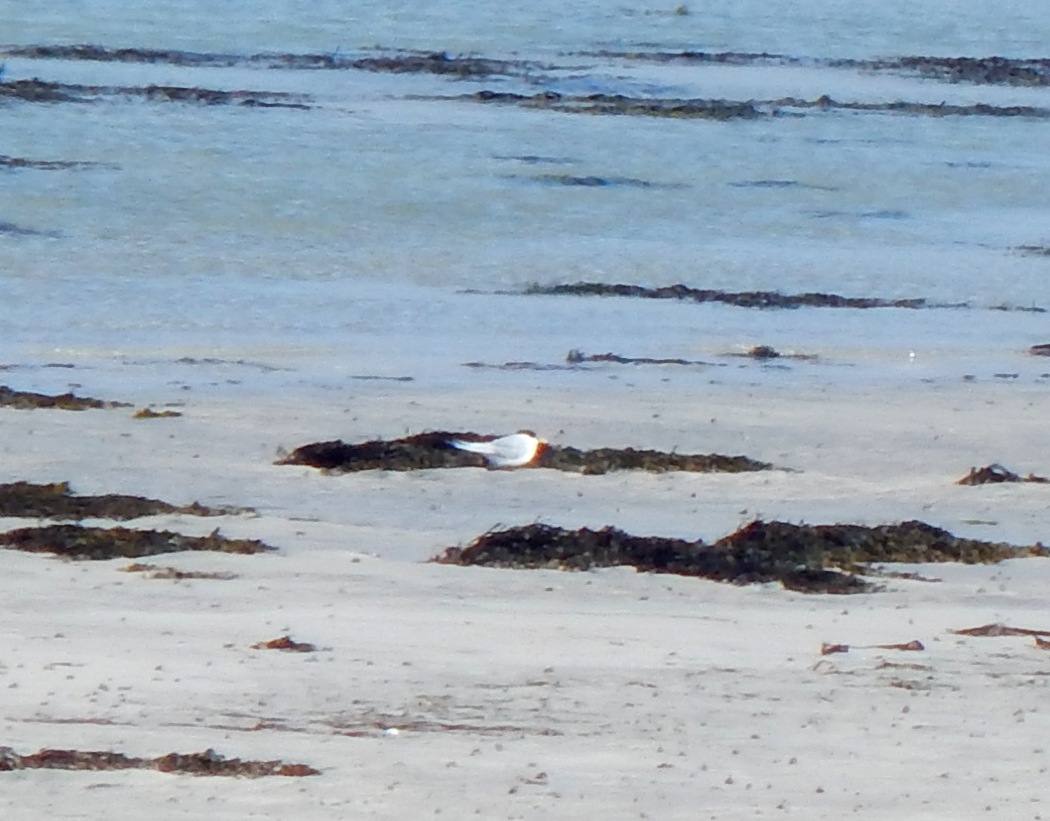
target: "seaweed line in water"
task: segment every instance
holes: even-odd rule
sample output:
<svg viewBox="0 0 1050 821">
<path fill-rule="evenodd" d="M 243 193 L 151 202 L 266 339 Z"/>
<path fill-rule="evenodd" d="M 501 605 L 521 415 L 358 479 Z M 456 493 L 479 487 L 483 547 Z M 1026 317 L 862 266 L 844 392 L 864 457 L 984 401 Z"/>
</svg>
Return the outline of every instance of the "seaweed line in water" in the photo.
<svg viewBox="0 0 1050 821">
<path fill-rule="evenodd" d="M 577 282 L 545 285 L 533 282 L 518 294 L 527 295 L 564 295 L 610 297 L 614 296 L 651 299 L 670 299 L 699 303 L 716 302 L 744 308 L 783 309 L 804 307 L 869 309 L 880 308 L 925 309 L 967 309 L 972 307 L 966 303 L 937 303 L 921 298 L 888 299 L 872 297 L 853 297 L 817 292 L 797 294 L 784 294 L 774 291 L 731 292 L 718 289 L 704 289 L 680 284 L 653 287 L 621 283 Z M 1045 313 L 1046 309 L 1035 306 L 1016 306 L 998 305 L 989 310 Z"/>
<path fill-rule="evenodd" d="M 153 102 L 177 102 L 210 105 L 237 105 L 262 108 L 288 108 L 306 110 L 310 108 L 311 99 L 306 95 L 277 92 L 238 90 L 222 90 L 194 87 L 149 85 L 145 86 L 100 86 L 50 82 L 38 78 L 0 83 L 0 97 L 35 103 L 90 103 L 109 98 L 138 98 Z"/>
<path fill-rule="evenodd" d="M 0 168 L 48 170 L 84 169 L 106 167 L 103 163 L 94 162 L 61 160 L 36 160 L 5 155 L 0 155 Z"/>
<path fill-rule="evenodd" d="M 654 63 L 716 64 L 737 66 L 760 65 L 812 65 L 872 72 L 881 71 L 902 74 L 912 74 L 949 83 L 965 82 L 982 85 L 1041 86 L 1050 85 L 1050 60 L 997 57 L 972 58 L 911 55 L 892 58 L 870 59 L 796 57 L 777 53 L 683 51 L 679 52 L 640 51 L 624 52 L 603 50 L 594 52 L 582 52 L 580 56 L 588 56 Z"/>
<path fill-rule="evenodd" d="M 566 362 L 576 364 L 588 362 L 593 363 L 597 362 L 606 363 L 638 365 L 667 365 L 700 366 L 710 367 L 718 364 L 699 360 L 692 360 L 676 358 L 627 357 L 609 352 L 602 354 L 586 354 L 580 350 L 572 349 L 566 356 Z"/>
<path fill-rule="evenodd" d="M 529 95 L 519 93 L 484 90 L 450 99 L 508 105 L 565 113 L 614 116 L 638 116 L 683 119 L 702 119 L 722 121 L 790 116 L 799 117 L 811 112 L 820 113 L 837 110 L 877 113 L 905 114 L 934 117 L 960 116 L 1023 117 L 1043 119 L 1050 117 L 1050 108 L 1031 106 L 1000 106 L 981 103 L 963 105 L 907 101 L 865 102 L 838 101 L 825 94 L 812 99 L 789 97 L 761 100 L 735 100 L 700 98 L 666 98 L 632 97 L 616 94 L 564 95 L 550 90 Z M 438 100 L 450 98 L 433 97 Z"/>
<path fill-rule="evenodd" d="M 167 64 L 185 66 L 231 67 L 240 66 L 275 69 L 345 69 L 397 73 L 428 73 L 467 77 L 506 75 L 534 75 L 537 70 L 554 68 L 523 60 L 492 58 L 473 55 L 451 55 L 442 51 L 388 50 L 377 56 L 353 56 L 336 53 L 279 53 L 238 54 L 143 48 L 111 48 L 89 44 L 48 45 L 4 46 L 0 56 L 24 58 Z M 1050 86 L 1050 59 L 1011 58 L 996 56 L 982 58 L 908 55 L 892 58 L 866 59 L 805 57 L 766 52 L 640 51 L 604 50 L 570 53 L 574 63 L 581 57 L 657 63 L 711 64 L 740 66 L 813 65 L 840 69 L 911 74 L 948 83 L 964 82 L 983 85 Z M 680 15 L 686 7 L 680 5 L 673 13 Z"/>
<path fill-rule="evenodd" d="M 602 364 L 615 364 L 637 366 L 649 365 L 654 366 L 680 366 L 708 368 L 712 367 L 721 368 L 727 367 L 727 363 L 688 359 L 676 357 L 630 357 L 610 352 L 598 354 L 588 354 L 578 349 L 572 349 L 567 353 L 564 363 L 539 363 L 531 361 L 513 361 L 502 363 L 490 363 L 479 361 L 463 362 L 464 367 L 479 369 L 489 369 L 511 371 L 554 371 L 593 370 L 589 365 Z M 815 361 L 819 356 L 812 354 L 782 353 L 767 345 L 756 345 L 743 352 L 730 352 L 721 355 L 725 357 L 739 357 L 752 359 L 764 362 L 778 359 L 798 361 Z"/>
<path fill-rule="evenodd" d="M 126 48 L 114 49 L 89 44 L 10 46 L 0 50 L 0 56 L 40 59 L 80 60 L 102 62 L 144 63 L 223 68 L 240 66 L 257 68 L 301 70 L 355 70 L 382 73 L 419 73 L 451 76 L 457 78 L 531 74 L 543 67 L 529 61 L 488 58 L 468 55 L 452 55 L 442 51 L 392 50 L 379 55 L 353 56 L 334 53 L 273 53 L 241 54 L 197 52 L 143 48 Z"/>
<path fill-rule="evenodd" d="M 768 291 L 730 292 L 722 290 L 696 288 L 682 284 L 654 287 L 626 284 L 591 282 L 544 285 L 536 283 L 526 287 L 524 295 L 541 295 L 614 296 L 653 299 L 670 299 L 700 303 L 717 302 L 739 307 L 768 309 L 775 308 L 819 307 L 838 308 L 903 308 L 914 309 L 936 307 L 965 307 L 958 305 L 934 305 L 921 298 L 892 300 L 862 297 L 847 297 L 835 294 L 809 293 L 789 295 Z"/>
</svg>

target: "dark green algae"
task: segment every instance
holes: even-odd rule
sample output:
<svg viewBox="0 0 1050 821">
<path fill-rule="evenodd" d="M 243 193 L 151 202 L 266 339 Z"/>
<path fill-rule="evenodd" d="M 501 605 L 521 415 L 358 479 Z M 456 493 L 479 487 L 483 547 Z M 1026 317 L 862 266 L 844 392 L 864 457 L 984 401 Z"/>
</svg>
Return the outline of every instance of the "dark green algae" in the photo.
<svg viewBox="0 0 1050 821">
<path fill-rule="evenodd" d="M 569 530 L 539 523 L 484 534 L 465 547 L 450 547 L 434 559 L 436 563 L 475 566 L 585 570 L 598 567 L 631 566 L 641 571 L 691 576 L 740 585 L 779 582 L 787 589 L 801 592 L 842 594 L 872 592 L 881 588 L 864 578 L 874 563 L 919 563 L 932 562 L 993 563 L 1012 558 L 1050 555 L 1044 545 L 1018 546 L 956 537 L 947 531 L 919 521 L 872 527 L 845 524 L 803 525 L 757 520 L 710 545 L 698 540 L 634 536 L 614 528 Z"/>
</svg>

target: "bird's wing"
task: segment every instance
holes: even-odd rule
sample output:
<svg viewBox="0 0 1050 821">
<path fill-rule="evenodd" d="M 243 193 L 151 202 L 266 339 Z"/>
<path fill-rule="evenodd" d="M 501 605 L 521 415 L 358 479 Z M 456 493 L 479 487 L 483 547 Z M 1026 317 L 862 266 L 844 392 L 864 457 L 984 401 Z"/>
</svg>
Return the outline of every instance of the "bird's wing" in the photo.
<svg viewBox="0 0 1050 821">
<path fill-rule="evenodd" d="M 497 459 L 508 466 L 519 466 L 529 463 L 535 457 L 539 443 L 533 436 L 525 434 L 514 434 L 492 442 L 494 454 L 493 459 Z"/>
<path fill-rule="evenodd" d="M 493 455 L 506 460 L 511 460 L 523 458 L 531 446 L 530 438 L 516 434 L 497 439 L 490 443 Z"/>
</svg>

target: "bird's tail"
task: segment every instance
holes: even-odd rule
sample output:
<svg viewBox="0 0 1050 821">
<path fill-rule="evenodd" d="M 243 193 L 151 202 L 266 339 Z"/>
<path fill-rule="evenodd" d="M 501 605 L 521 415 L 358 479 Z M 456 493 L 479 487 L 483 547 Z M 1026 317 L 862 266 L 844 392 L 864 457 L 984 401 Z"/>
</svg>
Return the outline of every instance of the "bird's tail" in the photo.
<svg viewBox="0 0 1050 821">
<path fill-rule="evenodd" d="M 477 453 L 486 454 L 491 451 L 491 445 L 487 442 L 473 442 L 461 440 L 448 440 L 448 444 L 457 449 Z"/>
</svg>

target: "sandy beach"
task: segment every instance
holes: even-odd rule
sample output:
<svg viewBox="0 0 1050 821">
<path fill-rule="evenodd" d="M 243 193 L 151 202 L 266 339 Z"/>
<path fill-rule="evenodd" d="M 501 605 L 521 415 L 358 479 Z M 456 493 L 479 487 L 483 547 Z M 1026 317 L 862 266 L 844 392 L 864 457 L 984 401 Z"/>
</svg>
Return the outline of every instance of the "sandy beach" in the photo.
<svg viewBox="0 0 1050 821">
<path fill-rule="evenodd" d="M 1050 116 L 1050 17 L 1035 4 L 806 2 L 622 3 L 366 2 L 0 2 L 0 179 L 0 821 L 479 819 L 1050 819 L 1050 558 L 1050 459 L 1045 448 L 1050 371 L 1046 124 Z M 409 440 L 431 449 L 413 469 L 328 472 L 292 458 L 307 445 Z M 487 471 L 480 456 L 448 446 L 528 429 L 549 440 L 549 463 Z M 482 567 L 453 563 L 504 531 L 566 534 L 586 528 L 587 548 L 567 555 L 520 543 Z M 69 391 L 115 404 L 84 410 L 16 407 L 21 391 L 60 397 Z M 988 557 L 1000 564 L 883 564 L 884 559 Z M 1021 481 L 960 486 L 970 471 L 995 467 Z M 603 463 L 593 476 L 571 461 L 581 453 Z M 56 507 L 24 503 L 29 482 Z M 714 462 L 742 472 L 691 472 Z M 84 496 L 113 503 L 87 513 Z"/>
<path fill-rule="evenodd" d="M 255 512 L 212 519 L 178 514 L 135 520 L 130 526 L 263 540 L 279 549 L 270 554 L 173 553 L 144 561 L 222 577 L 172 579 L 122 571 L 128 560 L 70 561 L 4 550 L 1 669 L 3 745 L 23 756 L 45 749 L 107 750 L 141 758 L 212 750 L 224 757 L 305 764 L 320 771 L 308 777 L 226 778 L 160 772 L 21 769 L 0 773 L 4 818 L 303 818 L 809 818 L 1038 818 L 1047 815 L 1046 700 L 1050 655 L 1031 635 L 980 637 L 950 632 L 992 623 L 1045 631 L 1050 563 L 1025 558 L 991 566 L 893 566 L 923 579 L 885 578 L 883 592 L 846 596 L 804 595 L 770 585 L 744 587 L 618 568 L 579 573 L 451 567 L 425 561 L 494 527 L 543 522 L 569 527 L 614 525 L 635 534 L 715 539 L 754 519 L 877 524 L 917 518 L 969 537 L 1025 544 L 1045 538 L 1046 485 L 1023 484 L 962 487 L 953 483 L 972 466 L 999 462 L 1021 473 L 1050 473 L 1040 456 L 1042 387 L 990 380 L 822 393 L 715 385 L 704 397 L 662 396 L 617 384 L 604 394 L 485 386 L 442 392 L 405 385 L 365 384 L 344 402 L 306 402 L 287 395 L 251 401 L 188 393 L 176 419 L 132 419 L 134 407 L 80 412 L 2 409 L 3 481 L 70 482 L 77 493 L 135 493 L 172 502 L 251 507 Z M 537 469 L 497 472 L 475 469 L 333 475 L 274 463 L 281 450 L 336 437 L 351 441 L 445 428 L 500 433 L 525 426 L 576 447 L 628 446 L 751 455 L 780 468 L 756 473 L 584 476 Z M 315 646 L 308 654 L 252 648 L 283 635 Z M 821 654 L 824 644 L 849 645 L 848 652 Z M 923 650 L 878 648 L 918 641 Z M 4 530 L 38 523 L 8 518 Z"/>
</svg>

